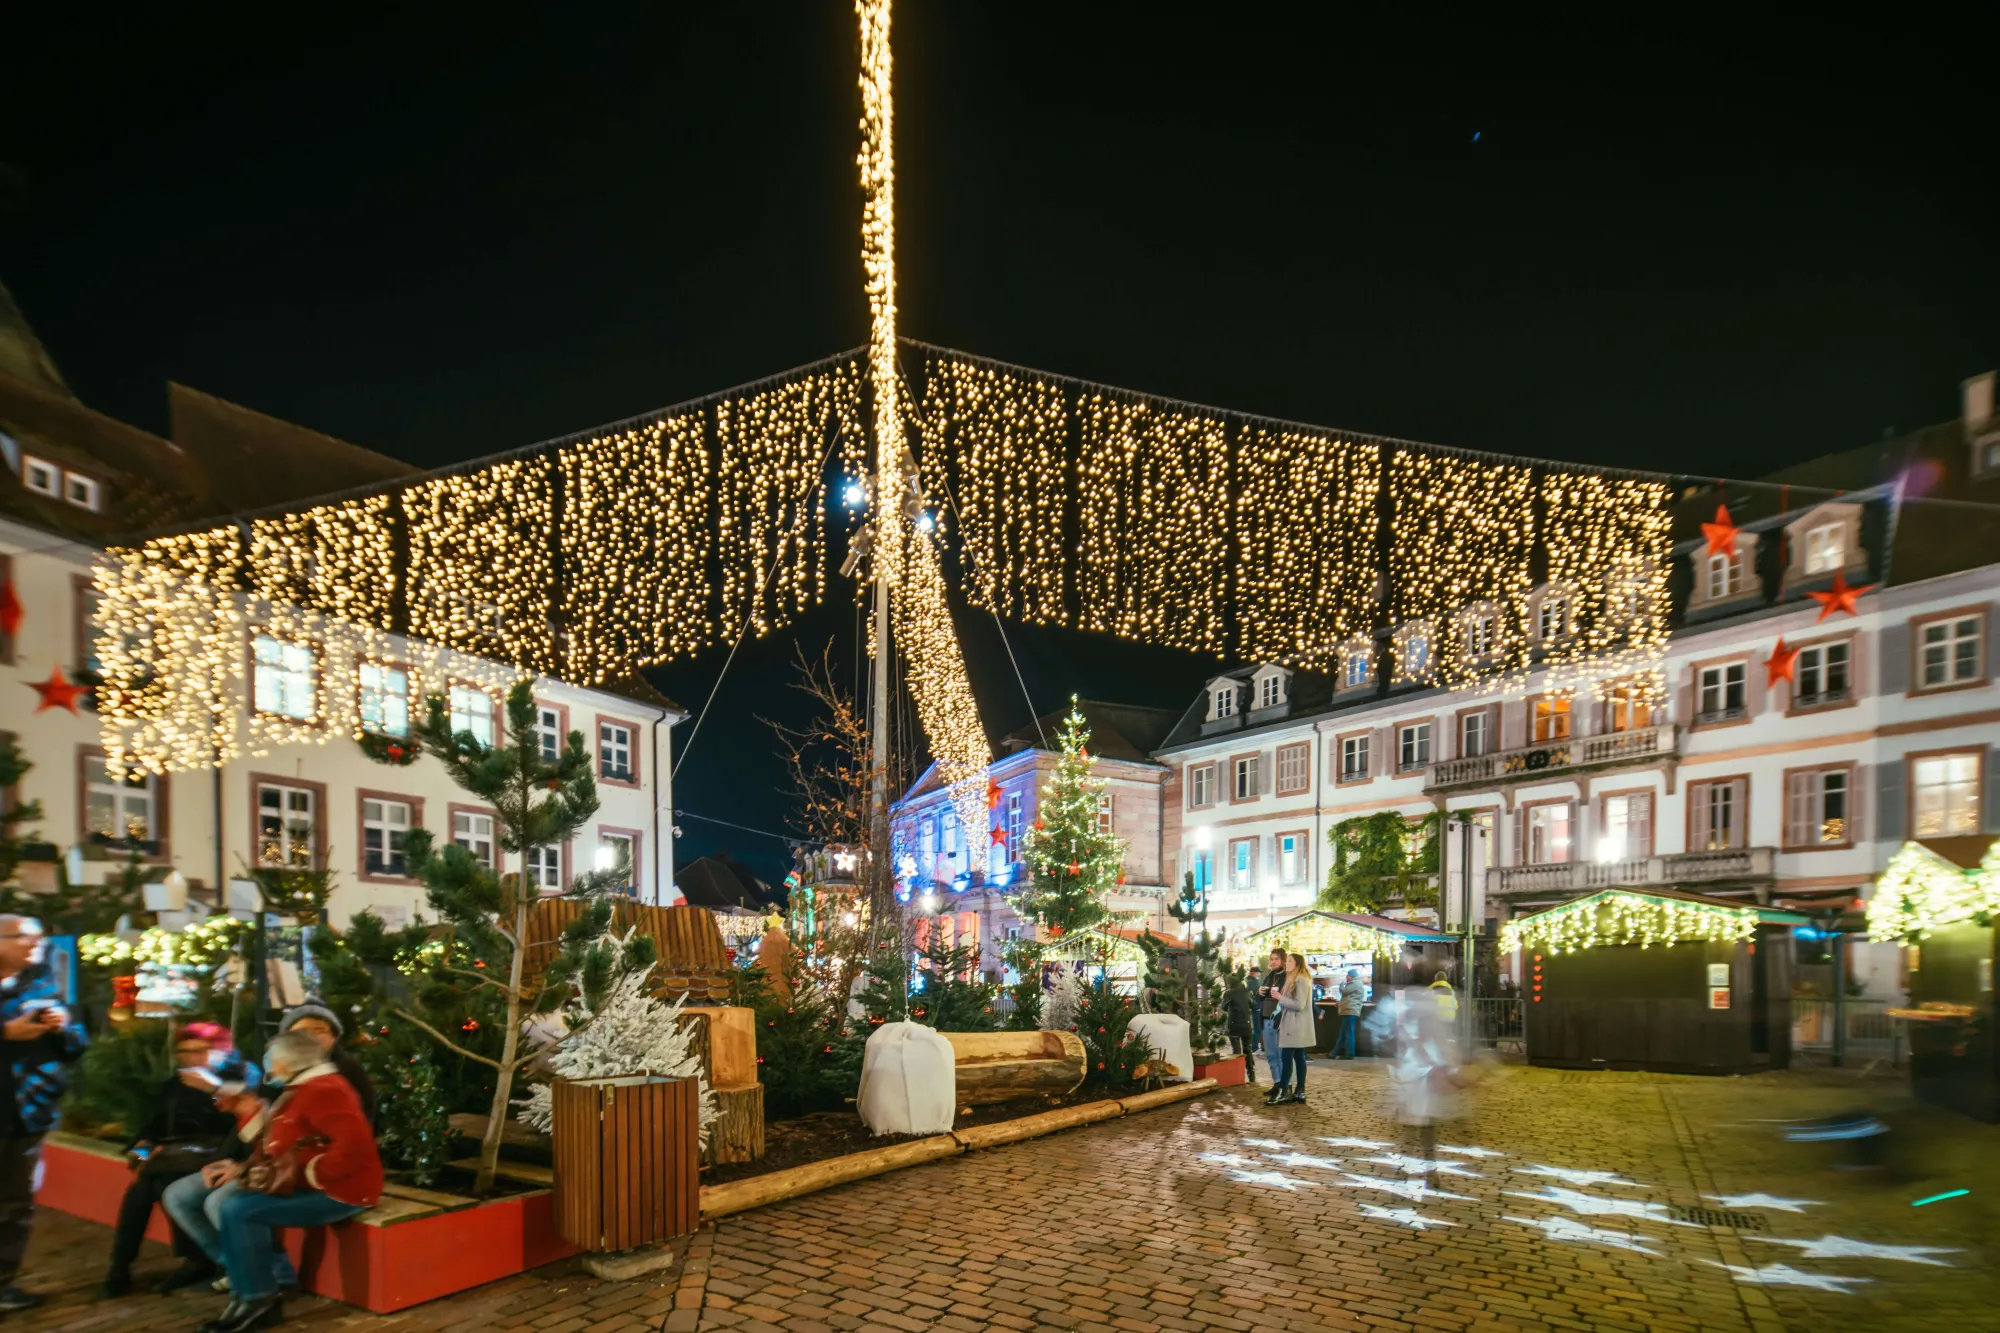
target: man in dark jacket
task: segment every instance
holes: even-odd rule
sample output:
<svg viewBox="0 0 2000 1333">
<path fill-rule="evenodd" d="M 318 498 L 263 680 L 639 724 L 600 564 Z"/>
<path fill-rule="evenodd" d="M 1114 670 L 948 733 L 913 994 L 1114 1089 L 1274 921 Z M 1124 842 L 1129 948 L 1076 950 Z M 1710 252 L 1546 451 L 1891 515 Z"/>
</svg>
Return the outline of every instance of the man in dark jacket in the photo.
<svg viewBox="0 0 2000 1333">
<path fill-rule="evenodd" d="M 1261 1031 L 1267 1066 L 1275 1080 L 1282 1066 L 1278 1035 L 1279 1005 L 1276 997 L 1284 986 L 1286 953 L 1283 949 L 1273 949 L 1269 956 L 1269 968 L 1257 990 L 1260 1001 Z"/>
<path fill-rule="evenodd" d="M 29 917 L 0 913 L 0 1044 L 5 1044 L 0 1073 L 6 1085 L 0 1100 L 0 1313 L 30 1309 L 42 1303 L 43 1296 L 19 1290 L 14 1284 L 29 1243 L 34 1213 L 34 1191 L 43 1136 L 54 1126 L 58 1104 L 68 1087 L 69 1067 L 80 1057 L 87 1043 L 84 1033 L 59 1002 L 59 992 L 43 961 L 44 941 L 41 923 Z"/>
<path fill-rule="evenodd" d="M 1246 1081 L 1256 1083 L 1256 1066 L 1254 1050 L 1258 1042 L 1252 1016 L 1255 1005 L 1242 975 L 1232 975 L 1224 992 L 1223 1007 L 1227 1030 L 1233 1052 L 1244 1056 Z"/>
</svg>

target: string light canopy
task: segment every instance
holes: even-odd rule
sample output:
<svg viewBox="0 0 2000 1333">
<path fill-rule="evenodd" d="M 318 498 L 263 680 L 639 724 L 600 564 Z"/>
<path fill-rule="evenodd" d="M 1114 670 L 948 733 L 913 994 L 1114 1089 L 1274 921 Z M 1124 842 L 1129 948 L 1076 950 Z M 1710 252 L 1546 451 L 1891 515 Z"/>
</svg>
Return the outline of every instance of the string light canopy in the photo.
<svg viewBox="0 0 2000 1333">
<path fill-rule="evenodd" d="M 1501 929 L 1501 947 L 1505 952 L 1523 948 L 1557 955 L 1595 947 L 1637 945 L 1642 948 L 1673 945 L 1680 942 L 1727 942 L 1751 939 L 1759 922 L 1794 925 L 1806 924 L 1805 916 L 1778 910 L 1677 896 L 1605 890 L 1507 922 Z"/>
<path fill-rule="evenodd" d="M 1916 943 L 1943 927 L 1970 921 L 1986 927 L 2000 914 L 2000 840 L 1989 847 L 1977 869 L 1964 870 L 1918 842 L 1909 841 L 1901 847 L 1878 878 L 1866 912 L 1870 937 L 1875 940 Z"/>
<path fill-rule="evenodd" d="M 1401 958 L 1405 943 L 1424 936 L 1408 936 L 1320 911 L 1312 911 L 1245 937 L 1244 945 L 1252 954 L 1278 950 L 1308 954 L 1342 954 L 1368 952 L 1390 961 Z"/>
</svg>

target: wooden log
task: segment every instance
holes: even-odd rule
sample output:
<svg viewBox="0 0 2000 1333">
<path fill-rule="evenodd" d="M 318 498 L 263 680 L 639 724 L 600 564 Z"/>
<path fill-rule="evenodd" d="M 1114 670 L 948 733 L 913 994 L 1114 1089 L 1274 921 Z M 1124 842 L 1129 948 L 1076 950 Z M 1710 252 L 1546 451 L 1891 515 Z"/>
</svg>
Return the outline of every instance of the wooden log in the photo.
<svg viewBox="0 0 2000 1333">
<path fill-rule="evenodd" d="M 724 1216 L 905 1167 L 961 1154 L 966 1150 L 951 1134 L 943 1134 L 811 1163 L 730 1182 L 701 1186 L 701 1210 L 704 1220 Z"/>
<path fill-rule="evenodd" d="M 761 1160 L 765 1150 L 764 1091 L 762 1083 L 747 1084 L 713 1086 L 718 1115 L 709 1127 L 709 1137 L 701 1155 L 705 1166 Z"/>
<path fill-rule="evenodd" d="M 1116 1100 L 1106 1099 L 985 1125 L 954 1130 L 953 1134 L 968 1150 L 987 1148 L 1029 1139 L 1061 1130 L 1080 1127 L 1120 1117 L 1125 1112 Z"/>
<path fill-rule="evenodd" d="M 1075 1090 L 1083 1082 L 1088 1058 L 1081 1040 L 1074 1033 L 1050 1031 L 982 1033 L 941 1033 L 954 1049 L 958 1102 L 962 1105 L 988 1104 L 1036 1096 L 1061 1096 Z"/>
<path fill-rule="evenodd" d="M 758 1082 L 755 1012 L 745 1006 L 701 1006 L 690 1004 L 681 1009 L 682 1015 L 701 1015 L 706 1018 L 708 1027 L 709 1074 L 712 1086 L 719 1087 Z"/>
<path fill-rule="evenodd" d="M 1218 1086 L 1215 1079 L 1203 1079 L 1119 1099 L 1119 1104 L 1126 1113 L 1145 1110 L 1192 1098 L 1213 1090 Z"/>
</svg>

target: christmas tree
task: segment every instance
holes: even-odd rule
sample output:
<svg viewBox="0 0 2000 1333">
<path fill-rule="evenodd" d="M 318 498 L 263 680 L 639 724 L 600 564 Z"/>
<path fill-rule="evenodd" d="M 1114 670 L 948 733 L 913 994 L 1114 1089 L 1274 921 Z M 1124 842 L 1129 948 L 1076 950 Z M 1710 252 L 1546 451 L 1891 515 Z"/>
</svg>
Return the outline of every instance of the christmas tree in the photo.
<svg viewBox="0 0 2000 1333">
<path fill-rule="evenodd" d="M 1005 1025 L 1011 1030 L 1035 1030 L 1043 1027 L 1044 989 L 1040 947 L 1032 940 L 1011 939 L 1002 944 L 1001 955 L 1003 965 L 1016 971 L 1019 979 L 1008 988 L 1012 1003 Z"/>
<path fill-rule="evenodd" d="M 449 1109 L 440 1084 L 437 1065 L 431 1049 L 419 1047 L 410 1054 L 364 1062 L 378 1091 L 378 1145 L 384 1156 L 408 1170 L 411 1183 L 426 1189 L 435 1183 L 450 1160 L 452 1134 Z M 386 1052 L 388 1047 L 375 1047 L 371 1051 Z"/>
<path fill-rule="evenodd" d="M 1129 1023 L 1137 1011 L 1131 1000 L 1118 993 L 1106 978 L 1081 987 L 1072 1026 L 1086 1049 L 1086 1070 L 1083 1086 L 1088 1089 L 1108 1088 L 1122 1095 L 1136 1079 L 1138 1067 L 1157 1054 L 1148 1043 L 1129 1032 Z"/>
<path fill-rule="evenodd" d="M 1169 913 L 1183 926 L 1188 943 L 1186 965 L 1169 957 L 1166 942 L 1146 931 L 1139 941 L 1147 954 L 1146 985 L 1154 990 L 1165 1008 L 1189 1022 L 1191 1047 L 1197 1055 L 1214 1052 L 1226 1045 L 1226 1022 L 1222 1008 L 1228 965 L 1222 957 L 1223 934 L 1210 935 L 1207 925 L 1208 909 L 1206 895 L 1197 889 L 1192 873 L 1185 876 L 1180 899 L 1167 905 Z"/>
<path fill-rule="evenodd" d="M 1110 921 L 1112 914 L 1106 901 L 1120 878 L 1125 845 L 1099 828 L 1099 799 L 1108 784 L 1090 777 L 1089 732 L 1074 698 L 1060 733 L 1060 750 L 1055 771 L 1041 788 L 1037 819 L 1024 838 L 1023 854 L 1031 870 L 1030 886 L 1011 901 L 1021 918 L 1038 922 L 1058 937 Z"/>
<path fill-rule="evenodd" d="M 26 839 L 21 836 L 20 827 L 43 817 L 41 807 L 37 801 L 0 800 L 0 886 L 11 885 L 22 856 Z M 33 767 L 32 762 L 25 759 L 11 736 L 0 735 L 0 792 L 18 793 L 20 782 Z"/>
</svg>

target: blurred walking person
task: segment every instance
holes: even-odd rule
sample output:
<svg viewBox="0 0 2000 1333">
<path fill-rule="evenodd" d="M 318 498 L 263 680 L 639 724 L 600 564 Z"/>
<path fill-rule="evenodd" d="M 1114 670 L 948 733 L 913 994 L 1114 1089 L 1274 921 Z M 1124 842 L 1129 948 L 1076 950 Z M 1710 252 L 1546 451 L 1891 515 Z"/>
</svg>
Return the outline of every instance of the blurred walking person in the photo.
<svg viewBox="0 0 2000 1333">
<path fill-rule="evenodd" d="M 30 1241 L 43 1138 L 55 1123 L 57 1107 L 68 1086 L 69 1066 L 83 1055 L 86 1036 L 60 1003 L 58 989 L 44 962 L 44 935 L 41 924 L 32 917 L 0 914 L 0 1038 L 5 1048 L 0 1064 L 5 1096 L 0 1096 L 0 1314 L 38 1307 L 45 1298 L 14 1285 Z"/>
</svg>

